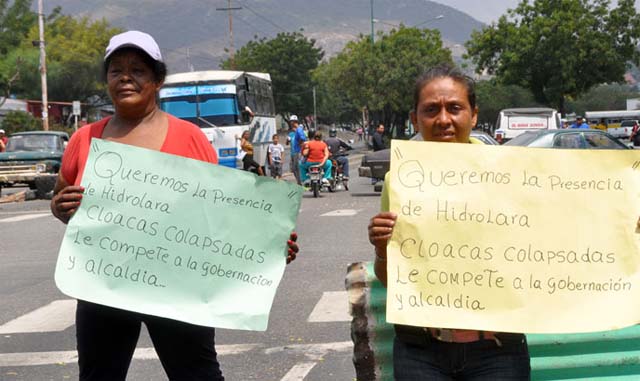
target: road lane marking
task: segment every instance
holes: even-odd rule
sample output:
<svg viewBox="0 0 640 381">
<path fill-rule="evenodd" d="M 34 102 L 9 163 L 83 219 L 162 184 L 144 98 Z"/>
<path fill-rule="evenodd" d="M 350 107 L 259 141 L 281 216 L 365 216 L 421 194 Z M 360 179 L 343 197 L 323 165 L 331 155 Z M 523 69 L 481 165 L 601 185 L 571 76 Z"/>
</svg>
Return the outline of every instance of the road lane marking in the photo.
<svg viewBox="0 0 640 381">
<path fill-rule="evenodd" d="M 25 333 L 50 332 L 56 332 L 63 331 L 75 323 L 76 300 L 72 299 L 66 300 L 58 300 L 19 317 L 0 326 L 0 334 Z"/>
<path fill-rule="evenodd" d="M 52 216 L 51 213 L 41 213 L 37 214 L 30 214 L 12 217 L 8 218 L 0 219 L 0 223 L 4 223 L 17 222 L 40 218 L 48 216 Z"/>
<path fill-rule="evenodd" d="M 352 320 L 348 310 L 348 296 L 347 291 L 339 291 L 335 292 L 324 292 L 322 296 L 309 316 L 308 322 L 348 322 Z"/>
<path fill-rule="evenodd" d="M 276 347 L 268 348 L 264 350 L 264 353 L 268 355 L 284 352 L 289 352 L 293 354 L 300 354 L 304 355 L 311 360 L 318 361 L 329 352 L 347 352 L 353 350 L 353 341 L 344 341 L 342 342 L 319 343 L 313 344 L 294 344 Z"/>
<path fill-rule="evenodd" d="M 294 366 L 280 381 L 302 381 L 317 363 L 322 360 L 329 352 L 344 352 L 353 351 L 353 343 L 350 341 L 338 342 L 312 344 L 297 344 L 278 347 L 269 348 L 264 351 L 266 355 L 283 352 L 288 352 L 299 355 L 301 354 L 308 358 L 310 361 L 299 363 Z"/>
<path fill-rule="evenodd" d="M 280 381 L 303 381 L 308 374 L 317 363 L 315 362 L 305 362 L 297 364 L 293 367 L 287 373 Z"/>
<path fill-rule="evenodd" d="M 353 216 L 357 214 L 361 210 L 349 209 L 339 209 L 341 210 L 336 210 L 320 215 L 323 217 L 342 217 Z"/>
<path fill-rule="evenodd" d="M 77 351 L 54 351 L 50 352 L 36 352 L 14 353 L 8 353 L 0 354 L 0 367 L 36 366 L 73 363 L 77 362 Z M 216 351 L 219 356 L 224 356 L 241 354 L 262 346 L 262 344 L 236 344 L 232 345 L 216 345 Z M 134 353 L 133 360 L 154 360 L 158 359 L 157 355 L 154 348 L 137 348 Z"/>
</svg>

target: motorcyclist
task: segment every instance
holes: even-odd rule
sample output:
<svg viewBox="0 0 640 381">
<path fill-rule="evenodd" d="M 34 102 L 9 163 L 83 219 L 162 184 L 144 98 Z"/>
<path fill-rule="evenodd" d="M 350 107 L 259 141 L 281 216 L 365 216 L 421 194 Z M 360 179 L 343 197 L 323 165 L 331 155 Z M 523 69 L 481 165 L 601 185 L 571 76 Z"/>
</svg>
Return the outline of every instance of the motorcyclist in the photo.
<svg viewBox="0 0 640 381">
<path fill-rule="evenodd" d="M 335 160 L 342 169 L 343 177 L 344 180 L 348 180 L 349 176 L 349 163 L 348 159 L 345 154 L 345 150 L 346 151 L 353 149 L 351 145 L 341 139 L 337 138 L 337 132 L 336 128 L 331 128 L 329 132 L 329 137 L 325 141 L 328 147 L 330 155 L 330 159 Z"/>
<path fill-rule="evenodd" d="M 331 177 L 331 162 L 329 159 L 329 153 L 327 145 L 322 140 L 322 134 L 318 131 L 316 131 L 312 140 L 305 142 L 302 150 L 302 154 L 307 159 L 300 165 L 301 175 L 301 179 L 304 185 L 309 180 L 308 171 L 310 166 L 314 166 L 317 165 L 323 167 L 324 175 L 323 182 L 328 182 Z"/>
</svg>

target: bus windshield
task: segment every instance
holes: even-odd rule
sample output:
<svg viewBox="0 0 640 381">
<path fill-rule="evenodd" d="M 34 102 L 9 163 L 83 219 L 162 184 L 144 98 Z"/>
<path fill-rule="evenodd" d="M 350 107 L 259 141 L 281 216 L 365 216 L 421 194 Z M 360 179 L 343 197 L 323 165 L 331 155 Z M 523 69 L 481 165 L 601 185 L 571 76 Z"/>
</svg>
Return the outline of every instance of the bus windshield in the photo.
<svg viewBox="0 0 640 381">
<path fill-rule="evenodd" d="M 203 128 L 236 125 L 241 123 L 236 94 L 217 93 L 211 89 L 216 89 L 220 86 L 190 86 L 188 87 L 167 88 L 161 90 L 161 100 L 160 105 L 162 110 L 175 116 L 181 119 L 186 120 Z"/>
</svg>

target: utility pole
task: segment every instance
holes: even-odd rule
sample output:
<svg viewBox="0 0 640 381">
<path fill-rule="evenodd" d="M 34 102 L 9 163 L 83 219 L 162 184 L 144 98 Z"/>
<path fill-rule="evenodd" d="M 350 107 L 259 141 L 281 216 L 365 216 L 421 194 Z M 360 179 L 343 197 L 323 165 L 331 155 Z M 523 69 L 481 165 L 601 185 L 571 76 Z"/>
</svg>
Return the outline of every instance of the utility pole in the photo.
<svg viewBox="0 0 640 381">
<path fill-rule="evenodd" d="M 186 49 L 187 62 L 188 70 L 192 72 L 194 71 L 194 68 L 191 59 L 190 53 L 190 49 L 188 46 Z"/>
<path fill-rule="evenodd" d="M 231 0 L 228 0 L 228 6 L 225 8 L 216 8 L 217 11 L 228 11 L 229 23 L 230 48 L 230 54 L 231 68 L 235 70 L 234 54 L 233 31 L 233 23 L 232 10 L 241 10 L 243 7 L 231 7 Z"/>
<path fill-rule="evenodd" d="M 44 25 L 43 4 L 43 0 L 38 0 L 38 11 L 39 33 L 40 62 L 41 81 L 42 101 L 42 116 L 43 130 L 49 131 L 48 114 L 47 79 L 46 58 L 46 54 L 44 36 Z"/>
<path fill-rule="evenodd" d="M 373 4 L 373 0 L 370 0 L 370 15 L 371 33 L 371 44 L 373 48 L 374 42 L 374 19 Z"/>
<path fill-rule="evenodd" d="M 317 126 L 316 103 L 316 88 L 314 85 L 313 90 L 313 99 L 314 117 L 314 130 L 318 131 L 317 130 Z"/>
</svg>

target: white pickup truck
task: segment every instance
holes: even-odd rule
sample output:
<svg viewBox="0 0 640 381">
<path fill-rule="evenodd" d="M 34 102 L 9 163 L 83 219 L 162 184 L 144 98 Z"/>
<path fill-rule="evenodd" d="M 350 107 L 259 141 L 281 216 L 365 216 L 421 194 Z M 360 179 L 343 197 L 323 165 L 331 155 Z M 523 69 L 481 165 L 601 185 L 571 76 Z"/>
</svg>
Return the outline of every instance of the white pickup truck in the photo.
<svg viewBox="0 0 640 381">
<path fill-rule="evenodd" d="M 608 133 L 615 137 L 623 139 L 628 139 L 631 135 L 634 130 L 638 125 L 638 120 L 623 120 L 618 127 L 608 127 L 607 130 Z"/>
<path fill-rule="evenodd" d="M 560 128 L 560 120 L 559 115 L 555 109 L 547 108 L 513 108 L 500 111 L 496 125 L 496 129 L 494 133 L 494 137 L 498 142 L 502 143 L 506 142 L 527 131 L 534 131 L 556 129 Z"/>
</svg>

